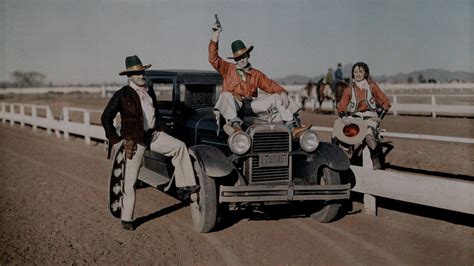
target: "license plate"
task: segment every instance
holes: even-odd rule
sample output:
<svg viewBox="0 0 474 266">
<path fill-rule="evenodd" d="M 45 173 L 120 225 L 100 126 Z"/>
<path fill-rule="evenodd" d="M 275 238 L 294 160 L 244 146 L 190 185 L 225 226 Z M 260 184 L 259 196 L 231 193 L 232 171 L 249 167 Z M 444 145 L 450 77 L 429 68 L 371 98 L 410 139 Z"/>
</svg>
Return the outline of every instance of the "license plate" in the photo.
<svg viewBox="0 0 474 266">
<path fill-rule="evenodd" d="M 268 167 L 283 166 L 287 166 L 288 164 L 288 154 L 286 153 L 266 153 L 264 154 L 259 154 L 259 167 Z"/>
</svg>

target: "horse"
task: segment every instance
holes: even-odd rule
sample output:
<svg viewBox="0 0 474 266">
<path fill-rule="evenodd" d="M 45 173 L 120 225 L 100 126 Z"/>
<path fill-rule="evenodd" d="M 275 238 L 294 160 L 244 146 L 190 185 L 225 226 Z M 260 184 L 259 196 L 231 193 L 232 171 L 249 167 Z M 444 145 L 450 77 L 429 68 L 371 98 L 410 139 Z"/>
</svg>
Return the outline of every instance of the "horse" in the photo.
<svg viewBox="0 0 474 266">
<path fill-rule="evenodd" d="M 348 85 L 350 79 L 345 79 L 337 82 L 334 86 L 334 91 L 332 90 L 330 85 L 324 83 L 324 78 L 322 78 L 316 82 L 310 81 L 302 88 L 300 93 L 302 100 L 302 110 L 305 110 L 305 105 L 307 101 L 314 100 L 313 110 L 318 111 L 316 107 L 316 100 L 319 104 L 319 111 L 322 111 L 321 109 L 322 103 L 326 100 L 332 101 L 333 105 L 333 110 L 336 110 L 341 99 L 344 90 Z"/>
<path fill-rule="evenodd" d="M 311 100 L 313 100 L 313 110 L 317 109 L 316 108 L 316 101 L 317 95 L 316 90 L 317 84 L 312 81 L 309 81 L 301 91 L 300 93 L 301 97 L 302 105 L 302 110 L 305 110 L 305 107 L 306 101 Z"/>
<path fill-rule="evenodd" d="M 325 100 L 329 100 L 332 101 L 333 105 L 333 111 L 335 110 L 336 106 L 336 98 L 332 89 L 330 85 L 325 83 L 323 78 L 321 78 L 316 84 L 316 89 L 318 98 L 319 106 L 319 110 L 322 111 L 322 104 Z"/>
<path fill-rule="evenodd" d="M 346 78 L 345 79 L 337 81 L 334 87 L 335 97 L 335 103 L 334 107 L 337 108 L 339 105 L 340 100 L 341 100 L 344 89 L 347 87 L 350 81 L 350 79 Z"/>
</svg>

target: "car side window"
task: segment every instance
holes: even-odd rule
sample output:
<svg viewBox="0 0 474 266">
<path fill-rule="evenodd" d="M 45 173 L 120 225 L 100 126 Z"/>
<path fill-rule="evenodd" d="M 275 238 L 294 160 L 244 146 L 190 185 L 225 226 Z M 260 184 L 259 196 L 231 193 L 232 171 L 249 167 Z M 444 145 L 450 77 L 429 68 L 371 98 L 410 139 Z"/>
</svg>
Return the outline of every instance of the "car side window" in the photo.
<svg viewBox="0 0 474 266">
<path fill-rule="evenodd" d="M 153 84 L 153 88 L 158 101 L 167 101 L 171 102 L 173 98 L 173 84 L 161 83 L 156 82 L 154 83 Z"/>
<path fill-rule="evenodd" d="M 198 108 L 209 107 L 214 106 L 216 99 L 216 85 L 196 84 L 186 84 L 184 90 L 180 90 L 182 94 L 184 91 L 184 98 L 181 94 L 181 100 L 184 101 L 185 105 L 192 108 Z"/>
</svg>

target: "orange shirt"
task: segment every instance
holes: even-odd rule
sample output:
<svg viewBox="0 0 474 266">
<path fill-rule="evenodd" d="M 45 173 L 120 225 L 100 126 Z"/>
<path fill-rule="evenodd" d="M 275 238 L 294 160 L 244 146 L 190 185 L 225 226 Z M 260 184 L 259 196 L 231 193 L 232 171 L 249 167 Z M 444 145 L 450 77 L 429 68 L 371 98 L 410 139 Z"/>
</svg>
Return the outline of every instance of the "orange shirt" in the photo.
<svg viewBox="0 0 474 266">
<path fill-rule="evenodd" d="M 368 81 L 371 92 L 377 104 L 383 107 L 384 110 L 388 110 L 391 106 L 388 98 L 376 83 L 371 81 Z M 365 90 L 360 88 L 353 82 L 354 89 L 356 93 L 356 96 L 359 102 L 362 101 L 357 108 L 357 111 L 362 112 L 368 110 L 368 106 L 366 100 L 366 95 Z M 344 89 L 342 97 L 340 101 L 337 113 L 345 111 L 351 99 L 351 92 L 352 90 L 350 85 Z"/>
<path fill-rule="evenodd" d="M 284 92 L 285 89 L 269 78 L 259 70 L 251 68 L 246 74 L 246 81 L 242 80 L 237 73 L 236 64 L 227 62 L 218 55 L 218 43 L 211 40 L 209 44 L 209 63 L 223 76 L 223 91 L 225 91 L 241 95 L 245 97 L 257 97 L 257 87 L 268 93 L 277 93 Z"/>
</svg>

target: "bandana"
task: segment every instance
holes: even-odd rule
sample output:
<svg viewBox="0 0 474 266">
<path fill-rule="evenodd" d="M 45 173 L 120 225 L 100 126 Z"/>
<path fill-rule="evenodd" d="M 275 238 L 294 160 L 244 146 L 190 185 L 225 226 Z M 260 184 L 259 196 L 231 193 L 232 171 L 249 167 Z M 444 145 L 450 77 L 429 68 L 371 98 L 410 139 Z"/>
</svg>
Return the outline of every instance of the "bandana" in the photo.
<svg viewBox="0 0 474 266">
<path fill-rule="evenodd" d="M 236 69 L 238 74 L 244 82 L 245 80 L 246 82 L 246 78 L 245 74 L 250 74 L 250 70 L 252 67 L 250 63 L 248 63 L 247 66 L 244 67 L 240 67 L 240 66 L 236 64 Z"/>
<path fill-rule="evenodd" d="M 133 83 L 134 82 L 129 82 L 130 87 L 131 87 L 136 91 L 139 96 L 142 103 L 151 106 L 153 106 L 153 104 L 152 100 L 147 91 L 146 87 L 139 86 Z"/>
<path fill-rule="evenodd" d="M 369 90 L 370 90 L 369 84 L 368 83 L 366 79 L 361 80 L 363 81 L 355 81 L 355 82 L 357 86 L 358 87 L 362 89 Z"/>
</svg>

